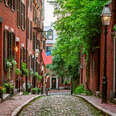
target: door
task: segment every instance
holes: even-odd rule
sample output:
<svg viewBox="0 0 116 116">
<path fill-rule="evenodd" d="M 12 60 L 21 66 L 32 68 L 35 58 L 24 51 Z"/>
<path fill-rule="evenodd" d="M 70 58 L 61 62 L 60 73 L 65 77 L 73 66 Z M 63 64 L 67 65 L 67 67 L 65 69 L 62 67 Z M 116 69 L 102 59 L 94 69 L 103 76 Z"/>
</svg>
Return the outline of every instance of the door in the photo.
<svg viewBox="0 0 116 116">
<path fill-rule="evenodd" d="M 52 78 L 52 89 L 56 89 L 56 78 Z"/>
</svg>

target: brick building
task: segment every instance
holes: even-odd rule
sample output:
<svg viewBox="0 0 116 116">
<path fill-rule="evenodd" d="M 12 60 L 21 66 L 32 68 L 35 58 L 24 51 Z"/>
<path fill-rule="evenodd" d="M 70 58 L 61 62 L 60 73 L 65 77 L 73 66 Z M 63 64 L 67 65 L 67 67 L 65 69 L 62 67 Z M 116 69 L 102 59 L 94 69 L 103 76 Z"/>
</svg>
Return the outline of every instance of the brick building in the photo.
<svg viewBox="0 0 116 116">
<path fill-rule="evenodd" d="M 27 64 L 27 67 L 29 71 L 37 72 L 41 75 L 42 52 L 43 44 L 42 38 L 43 38 L 41 33 L 43 28 L 43 4 L 42 0 L 17 0 L 19 1 L 13 0 L 0 0 L 0 63 L 0 85 L 8 81 L 7 61 L 8 59 L 11 63 L 12 62 L 11 59 L 12 59 L 16 60 L 17 64 L 17 66 L 21 71 L 21 63 L 24 62 Z M 20 76 L 16 78 L 16 75 L 14 70 L 11 70 L 10 73 L 10 82 L 13 83 L 18 86 L 23 85 L 24 82 L 25 84 L 25 79 L 32 84 L 32 76 L 28 75 L 26 79 L 24 75 L 20 75 Z M 35 51 L 37 50 L 39 51 L 38 55 L 39 54 L 37 58 L 35 56 Z M 36 85 L 37 87 L 37 82 Z"/>
<path fill-rule="evenodd" d="M 87 70 L 87 64 L 85 60 L 86 56 L 85 54 L 81 54 L 80 56 L 81 60 L 80 73 L 80 83 L 84 83 L 85 87 L 92 91 L 95 95 L 97 93 L 95 92 L 100 92 L 101 95 L 102 93 L 102 83 L 103 79 L 104 63 L 104 38 L 105 40 L 104 32 L 104 28 L 102 25 L 101 30 L 102 30 L 101 34 L 101 37 L 98 37 L 96 41 L 96 45 L 99 47 L 94 50 L 93 52 L 92 50 L 90 54 L 89 52 L 89 60 L 90 60 L 89 64 L 89 68 Z M 106 57 L 107 61 L 106 65 L 107 69 L 106 68 L 107 82 L 107 98 L 110 99 L 116 97 L 116 67 L 116 52 L 115 45 L 116 47 L 116 42 L 114 38 L 115 38 L 113 32 L 114 31 L 113 28 L 116 23 L 116 2 L 115 0 L 111 0 L 113 1 L 109 2 L 109 6 L 111 10 L 112 15 L 111 20 L 111 22 L 109 26 L 108 25 L 107 42 L 107 55 Z M 88 70 L 88 74 L 87 74 L 87 72 Z M 90 76 L 86 76 L 88 75 L 89 75 Z"/>
</svg>

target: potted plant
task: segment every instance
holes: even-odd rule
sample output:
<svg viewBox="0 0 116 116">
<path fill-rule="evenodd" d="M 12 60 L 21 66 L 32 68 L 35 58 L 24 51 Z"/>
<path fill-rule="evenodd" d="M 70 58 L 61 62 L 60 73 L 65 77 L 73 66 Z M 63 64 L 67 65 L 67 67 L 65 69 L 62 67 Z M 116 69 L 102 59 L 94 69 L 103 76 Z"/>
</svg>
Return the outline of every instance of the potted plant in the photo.
<svg viewBox="0 0 116 116">
<path fill-rule="evenodd" d="M 15 69 L 17 64 L 17 62 L 13 59 L 11 60 L 12 66 L 12 68 Z"/>
<path fill-rule="evenodd" d="M 30 69 L 29 74 L 30 78 L 33 74 L 33 70 L 31 69 Z"/>
<path fill-rule="evenodd" d="M 23 62 L 21 63 L 22 73 L 23 75 L 24 73 L 27 77 L 29 71 L 28 71 L 27 67 L 26 69 L 27 64 Z"/>
<path fill-rule="evenodd" d="M 38 92 L 38 88 L 32 88 L 32 94 L 37 94 Z"/>
<path fill-rule="evenodd" d="M 16 76 L 18 76 L 22 73 L 21 72 L 19 68 L 16 68 Z"/>
<path fill-rule="evenodd" d="M 6 88 L 5 88 L 1 86 L 0 87 L 0 98 L 3 98 L 3 94 L 6 93 Z"/>
</svg>

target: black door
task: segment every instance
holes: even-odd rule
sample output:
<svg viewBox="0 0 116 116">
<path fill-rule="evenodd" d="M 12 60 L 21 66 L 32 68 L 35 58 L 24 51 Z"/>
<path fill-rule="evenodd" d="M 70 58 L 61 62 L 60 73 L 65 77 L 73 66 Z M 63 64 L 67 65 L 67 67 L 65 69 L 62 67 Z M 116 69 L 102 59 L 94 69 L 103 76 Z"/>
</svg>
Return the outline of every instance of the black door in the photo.
<svg viewBox="0 0 116 116">
<path fill-rule="evenodd" d="M 52 78 L 52 89 L 56 89 L 56 78 Z"/>
</svg>

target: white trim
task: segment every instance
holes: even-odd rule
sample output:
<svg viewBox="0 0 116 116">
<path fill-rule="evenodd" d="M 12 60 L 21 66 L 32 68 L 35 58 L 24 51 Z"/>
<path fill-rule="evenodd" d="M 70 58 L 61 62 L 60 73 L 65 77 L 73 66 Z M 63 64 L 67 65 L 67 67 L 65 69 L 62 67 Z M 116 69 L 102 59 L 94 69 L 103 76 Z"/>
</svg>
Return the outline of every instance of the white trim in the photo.
<svg viewBox="0 0 116 116">
<path fill-rule="evenodd" d="M 24 47 L 24 43 L 23 44 L 22 42 L 21 47 Z"/>
<path fill-rule="evenodd" d="M 14 30 L 15 29 L 11 28 L 11 32 L 14 32 Z"/>
<path fill-rule="evenodd" d="M 7 31 L 9 27 L 6 25 L 5 24 L 5 28 Z"/>
</svg>

